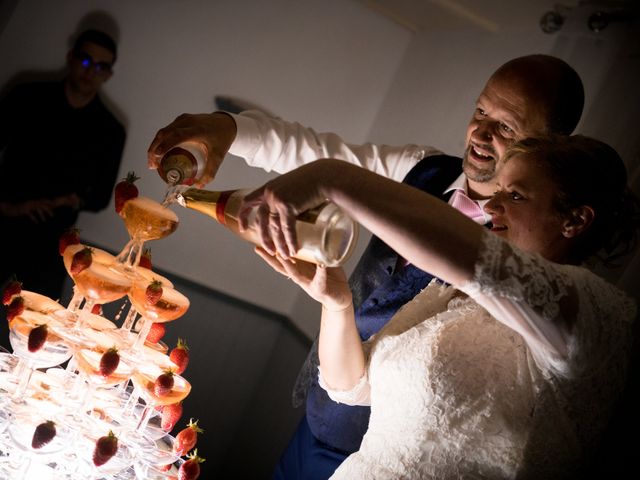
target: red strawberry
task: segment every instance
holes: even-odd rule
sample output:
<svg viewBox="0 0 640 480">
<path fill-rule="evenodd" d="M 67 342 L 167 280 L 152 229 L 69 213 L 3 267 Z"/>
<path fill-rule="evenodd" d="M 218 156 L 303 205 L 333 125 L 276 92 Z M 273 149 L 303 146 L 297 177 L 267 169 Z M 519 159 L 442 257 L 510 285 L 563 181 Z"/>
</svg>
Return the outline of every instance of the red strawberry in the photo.
<svg viewBox="0 0 640 480">
<path fill-rule="evenodd" d="M 96 442 L 93 454 L 93 464 L 98 467 L 108 462 L 117 452 L 118 446 L 118 439 L 111 430 L 107 435 L 100 437 Z"/>
<path fill-rule="evenodd" d="M 13 298 L 7 308 L 7 319 L 10 323 L 15 317 L 20 315 L 24 312 L 25 306 L 24 298 L 22 296 L 18 296 Z"/>
<path fill-rule="evenodd" d="M 133 184 L 140 178 L 135 175 L 136 172 L 130 171 L 124 179 L 117 184 L 116 184 L 114 193 L 115 211 L 119 214 L 127 200 L 138 197 L 139 193 L 138 188 Z"/>
<path fill-rule="evenodd" d="M 12 299 L 15 295 L 19 295 L 22 290 L 22 283 L 17 280 L 15 276 L 14 276 L 5 287 L 3 291 L 2 298 L 2 303 L 5 305 L 9 305 Z"/>
<path fill-rule="evenodd" d="M 178 480 L 194 480 L 198 478 L 200 474 L 200 468 L 199 464 L 205 461 L 205 459 L 198 456 L 197 454 L 197 450 L 194 451 L 188 458 L 180 467 L 178 473 Z"/>
<path fill-rule="evenodd" d="M 97 315 L 103 315 L 102 305 L 97 303 L 93 305 L 91 309 L 91 313 Z"/>
<path fill-rule="evenodd" d="M 146 268 L 150 270 L 152 269 L 152 259 L 151 252 L 149 248 L 145 248 L 142 253 L 140 259 L 139 264 L 137 264 L 141 267 Z"/>
<path fill-rule="evenodd" d="M 161 427 L 165 432 L 169 432 L 173 429 L 175 425 L 179 420 L 183 413 L 183 409 L 182 402 L 177 403 L 164 406 L 162 410 L 161 421 Z"/>
<path fill-rule="evenodd" d="M 177 366 L 175 373 L 181 375 L 185 371 L 187 366 L 189 362 L 189 355 L 188 351 L 189 349 L 185 341 L 180 338 L 178 340 L 177 346 L 170 352 L 169 357 L 172 362 Z"/>
<path fill-rule="evenodd" d="M 198 433 L 203 433 L 203 430 L 197 425 L 198 421 L 193 422 L 191 418 L 188 425 L 176 435 L 173 447 L 173 452 L 181 456 L 185 456 L 188 452 L 194 448 L 197 442 L 197 437 Z"/>
<path fill-rule="evenodd" d="M 114 346 L 105 352 L 102 356 L 100 360 L 99 369 L 100 374 L 104 377 L 107 377 L 113 373 L 117 368 L 120 360 L 120 356 L 116 347 Z"/>
<path fill-rule="evenodd" d="M 71 228 L 66 231 L 60 236 L 59 241 L 59 252 L 62 256 L 67 247 L 71 245 L 79 244 L 80 242 L 79 229 L 75 228 Z"/>
<path fill-rule="evenodd" d="M 173 372 L 170 370 L 168 370 L 163 373 L 157 377 L 154 383 L 154 392 L 156 396 L 161 397 L 167 395 L 173 389 L 174 383 Z"/>
<path fill-rule="evenodd" d="M 155 344 L 158 343 L 165 334 L 166 328 L 164 323 L 153 323 L 149 332 L 146 338 L 147 342 Z"/>
<path fill-rule="evenodd" d="M 157 280 L 153 280 L 147 287 L 145 292 L 146 300 L 147 305 L 155 305 L 159 301 L 163 294 L 162 283 Z"/>
<path fill-rule="evenodd" d="M 56 433 L 55 423 L 49 420 L 42 423 L 37 426 L 35 430 L 33 435 L 31 444 L 32 448 L 37 449 L 41 448 L 47 444 L 55 437 Z"/>
<path fill-rule="evenodd" d="M 30 331 L 28 338 L 28 348 L 29 352 L 35 352 L 40 350 L 46 341 L 48 332 L 48 328 L 46 324 L 42 324 L 35 327 Z"/>
<path fill-rule="evenodd" d="M 89 247 L 85 247 L 74 254 L 70 268 L 71 274 L 76 275 L 83 271 L 91 265 L 92 261 L 93 250 Z"/>
</svg>

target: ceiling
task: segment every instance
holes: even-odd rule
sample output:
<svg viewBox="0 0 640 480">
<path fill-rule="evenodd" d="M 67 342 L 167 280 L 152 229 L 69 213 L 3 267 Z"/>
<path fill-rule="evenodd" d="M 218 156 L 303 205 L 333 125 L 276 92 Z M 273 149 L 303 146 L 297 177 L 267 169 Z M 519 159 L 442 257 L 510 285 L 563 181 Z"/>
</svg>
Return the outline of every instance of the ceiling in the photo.
<svg viewBox="0 0 640 480">
<path fill-rule="evenodd" d="M 529 27 L 538 23 L 543 14 L 556 8 L 571 9 L 578 6 L 589 5 L 606 9 L 628 6 L 637 0 L 477 0 L 359 0 L 366 6 L 414 32 L 444 29 L 462 29 L 474 27 L 493 32 L 508 28 Z"/>
</svg>

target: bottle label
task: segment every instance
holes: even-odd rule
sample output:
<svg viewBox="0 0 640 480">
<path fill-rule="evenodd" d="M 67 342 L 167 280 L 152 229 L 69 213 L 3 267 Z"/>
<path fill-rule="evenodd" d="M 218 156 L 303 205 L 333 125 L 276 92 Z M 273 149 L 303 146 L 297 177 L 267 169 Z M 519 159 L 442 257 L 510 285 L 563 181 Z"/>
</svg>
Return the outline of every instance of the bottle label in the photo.
<svg viewBox="0 0 640 480">
<path fill-rule="evenodd" d="M 219 223 L 226 226 L 225 210 L 229 199 L 232 194 L 238 190 L 230 190 L 228 191 L 222 191 L 216 205 L 216 218 Z"/>
</svg>

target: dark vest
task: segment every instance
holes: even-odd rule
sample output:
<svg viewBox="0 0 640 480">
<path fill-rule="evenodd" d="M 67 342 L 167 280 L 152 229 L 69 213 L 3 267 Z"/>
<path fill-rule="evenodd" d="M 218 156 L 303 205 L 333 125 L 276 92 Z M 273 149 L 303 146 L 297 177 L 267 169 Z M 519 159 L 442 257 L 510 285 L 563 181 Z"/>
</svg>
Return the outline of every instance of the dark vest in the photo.
<svg viewBox="0 0 640 480">
<path fill-rule="evenodd" d="M 353 295 L 356 322 L 361 338 L 365 340 L 380 330 L 398 310 L 402 306 L 410 301 L 432 280 L 433 276 L 410 264 L 397 270 L 398 254 L 378 238 L 373 236 L 350 278 L 350 285 Z M 312 376 L 313 380 L 307 395 L 306 413 L 309 426 L 315 437 L 329 446 L 346 453 L 351 453 L 357 451 L 368 426 L 370 407 L 350 406 L 333 402 L 318 384 L 317 374 Z M 443 155 L 425 157 L 409 171 L 403 182 L 444 200 L 443 192 L 462 172 L 460 158 Z"/>
</svg>

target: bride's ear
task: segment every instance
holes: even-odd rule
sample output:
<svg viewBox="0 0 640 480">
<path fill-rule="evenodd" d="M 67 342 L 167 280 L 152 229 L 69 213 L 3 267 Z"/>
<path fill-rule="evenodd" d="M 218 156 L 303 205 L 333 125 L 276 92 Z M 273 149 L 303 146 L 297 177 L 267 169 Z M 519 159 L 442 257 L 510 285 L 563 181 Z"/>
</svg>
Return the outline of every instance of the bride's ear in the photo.
<svg viewBox="0 0 640 480">
<path fill-rule="evenodd" d="M 587 231 L 591 225 L 595 217 L 595 213 L 591 207 L 585 205 L 572 209 L 568 217 L 565 221 L 562 228 L 562 235 L 567 238 L 573 238 Z"/>
</svg>

